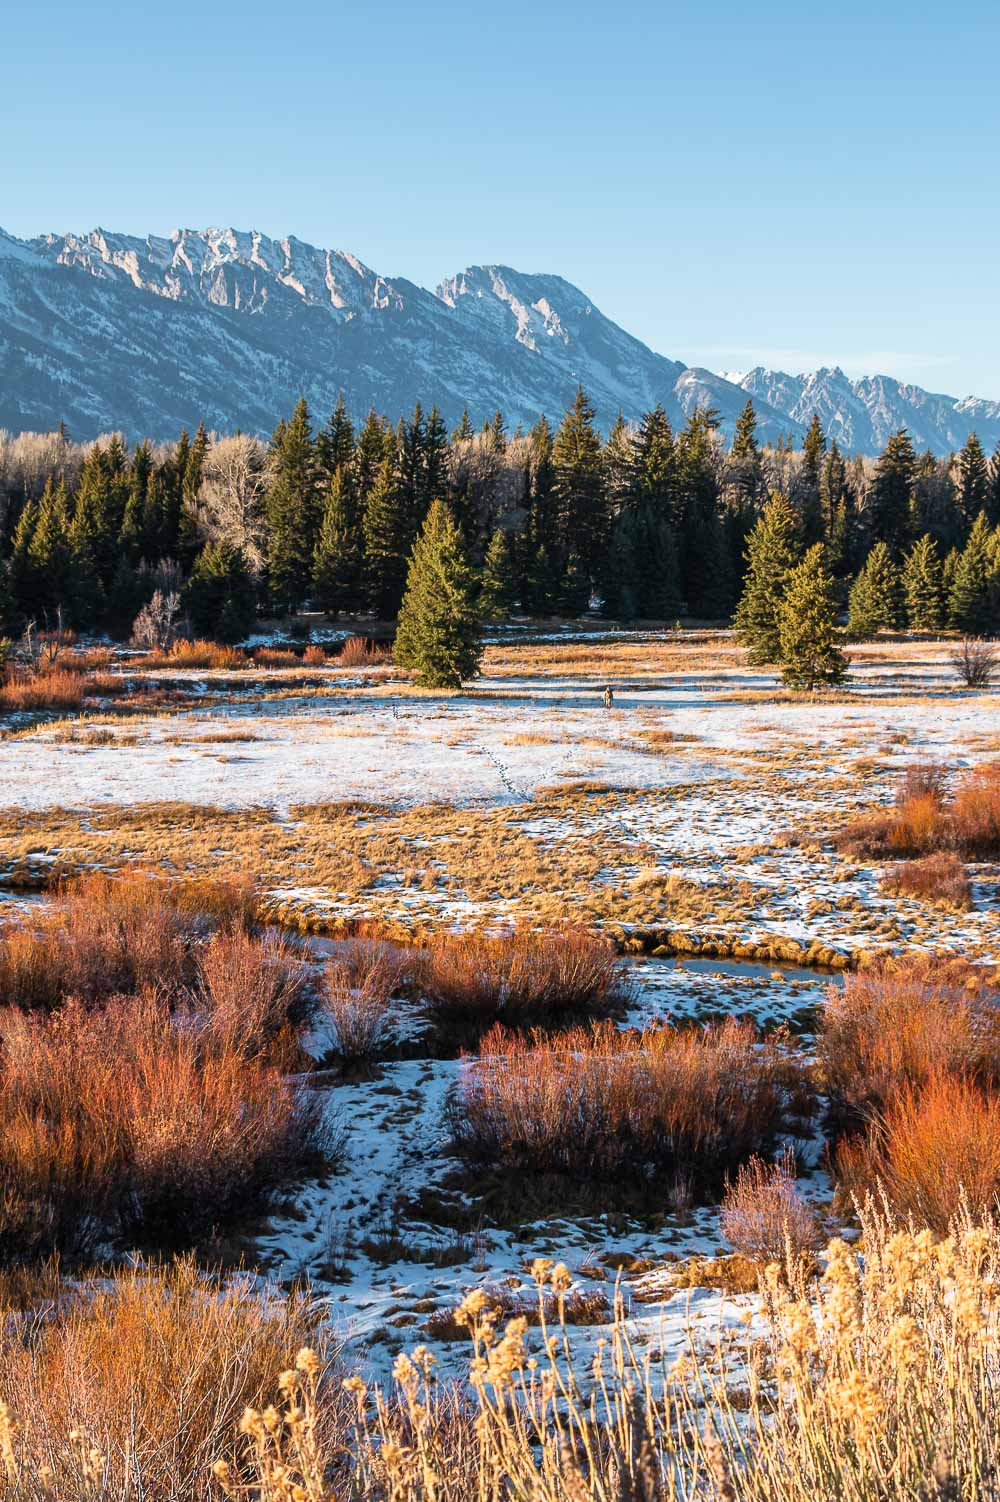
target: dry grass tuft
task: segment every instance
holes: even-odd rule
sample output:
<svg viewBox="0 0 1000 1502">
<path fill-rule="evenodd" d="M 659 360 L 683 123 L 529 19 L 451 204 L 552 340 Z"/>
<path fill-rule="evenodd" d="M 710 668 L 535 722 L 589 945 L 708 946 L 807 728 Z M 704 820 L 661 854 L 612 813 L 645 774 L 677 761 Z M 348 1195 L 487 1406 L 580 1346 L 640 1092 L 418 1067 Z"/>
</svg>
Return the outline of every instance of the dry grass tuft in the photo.
<svg viewBox="0 0 1000 1502">
<path fill-rule="evenodd" d="M 391 1005 L 405 973 L 406 961 L 399 951 L 388 944 L 358 940 L 346 945 L 343 952 L 328 961 L 324 974 L 325 1005 L 334 1029 L 337 1053 L 345 1061 L 353 1063 L 373 1058 L 386 1041 L 390 1028 Z"/>
<path fill-rule="evenodd" d="M 797 1190 L 794 1154 L 787 1147 L 775 1163 L 769 1163 L 755 1156 L 738 1169 L 735 1179 L 727 1187 L 722 1204 L 720 1223 L 722 1234 L 738 1253 L 760 1264 L 787 1262 L 795 1266 L 824 1244 L 825 1239 L 819 1217 Z"/>
<path fill-rule="evenodd" d="M 30 1327 L 5 1319 L 0 1336 L 0 1398 L 22 1416 L 16 1443 L 20 1476 L 11 1494 L 27 1502 L 141 1498 L 154 1502 L 203 1502 L 219 1493 L 211 1481 L 211 1463 L 224 1457 L 237 1470 L 244 1464 L 246 1441 L 236 1430 L 247 1405 L 260 1404 L 289 1353 L 307 1345 L 317 1348 L 324 1372 L 334 1355 L 315 1308 L 303 1297 L 286 1298 L 246 1277 L 226 1282 L 199 1272 L 189 1259 L 171 1264 L 136 1268 L 107 1281 L 85 1283 L 68 1311 L 57 1319 L 37 1320 Z M 325 1395 L 320 1431 L 329 1441 L 337 1438 L 337 1403 Z M 52 1474 L 44 1488 L 37 1474 L 47 1467 Z"/>
</svg>

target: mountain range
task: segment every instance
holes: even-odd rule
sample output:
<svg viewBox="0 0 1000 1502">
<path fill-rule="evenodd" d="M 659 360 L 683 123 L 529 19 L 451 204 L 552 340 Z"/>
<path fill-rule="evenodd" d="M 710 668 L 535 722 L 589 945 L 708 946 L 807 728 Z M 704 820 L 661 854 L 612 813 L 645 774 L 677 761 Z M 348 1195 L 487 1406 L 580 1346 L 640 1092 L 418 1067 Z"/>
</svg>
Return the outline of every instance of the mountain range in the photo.
<svg viewBox="0 0 1000 1502">
<path fill-rule="evenodd" d="M 473 266 L 430 291 L 402 278 L 381 276 L 349 253 L 232 229 L 183 230 L 142 238 L 96 230 L 86 234 L 46 235 L 23 241 L 0 231 L 0 427 L 47 430 L 63 421 L 72 437 L 85 440 L 110 429 L 161 440 L 203 420 L 209 429 L 269 432 L 302 393 L 316 416 L 325 417 L 341 391 L 355 417 L 373 407 L 394 417 L 420 401 L 454 423 L 466 406 L 477 425 L 501 408 L 509 424 L 531 425 L 542 412 L 556 423 L 582 383 L 606 432 L 619 410 L 631 420 L 660 401 L 676 425 L 700 405 L 714 406 L 727 433 L 750 395 L 762 441 L 802 437 L 814 411 L 845 452 L 877 453 L 894 430 L 906 426 L 917 445 L 945 455 L 975 430 L 988 450 L 1000 442 L 1000 402 L 942 396 L 882 375 L 852 381 L 837 367 L 797 376 L 762 369 L 722 375 L 660 355 L 601 313 L 583 291 L 556 275 L 526 274 L 501 266 Z"/>
</svg>

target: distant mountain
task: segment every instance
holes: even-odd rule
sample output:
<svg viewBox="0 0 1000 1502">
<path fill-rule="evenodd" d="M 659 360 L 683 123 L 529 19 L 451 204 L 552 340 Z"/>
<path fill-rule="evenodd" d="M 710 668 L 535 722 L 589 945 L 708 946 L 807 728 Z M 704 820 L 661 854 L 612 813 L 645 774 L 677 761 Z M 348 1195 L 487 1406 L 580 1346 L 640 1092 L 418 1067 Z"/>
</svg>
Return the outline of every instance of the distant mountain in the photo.
<svg viewBox="0 0 1000 1502">
<path fill-rule="evenodd" d="M 970 397 L 961 399 L 929 392 L 886 376 L 865 377 L 852 381 L 836 366 L 797 376 L 758 367 L 745 374 L 729 373 L 725 379 L 747 391 L 756 405 L 763 404 L 783 414 L 797 426 L 807 425 L 816 412 L 827 434 L 846 452 L 879 453 L 892 433 L 903 427 L 908 429 L 916 447 L 942 456 L 962 446 L 974 429 L 989 452 L 1000 442 L 1000 402 Z"/>
<path fill-rule="evenodd" d="M 838 370 L 797 377 L 757 370 L 733 380 L 659 355 L 603 315 L 581 290 L 556 275 L 528 275 L 501 266 L 471 267 L 430 292 L 403 278 L 382 277 L 348 252 L 318 249 L 292 237 L 275 241 L 253 230 L 212 229 L 138 238 L 101 231 L 20 241 L 0 231 L 0 427 L 49 429 L 62 420 L 77 439 L 118 427 L 130 437 L 168 438 L 203 419 L 210 428 L 268 433 L 302 393 L 321 419 L 342 391 L 356 417 L 373 407 L 394 417 L 420 402 L 437 405 L 451 424 L 466 406 L 477 425 L 501 408 L 509 424 L 531 425 L 542 412 L 556 423 L 582 382 L 606 432 L 619 410 L 632 419 L 660 401 L 676 425 L 701 404 L 715 406 L 727 433 L 750 393 L 763 442 L 802 435 L 814 409 L 844 448 L 876 452 L 896 426 L 908 425 L 919 443 L 942 453 L 961 443 L 974 425 L 988 445 L 1000 438 L 1000 404 L 935 396 L 881 377 L 851 384 Z"/>
</svg>

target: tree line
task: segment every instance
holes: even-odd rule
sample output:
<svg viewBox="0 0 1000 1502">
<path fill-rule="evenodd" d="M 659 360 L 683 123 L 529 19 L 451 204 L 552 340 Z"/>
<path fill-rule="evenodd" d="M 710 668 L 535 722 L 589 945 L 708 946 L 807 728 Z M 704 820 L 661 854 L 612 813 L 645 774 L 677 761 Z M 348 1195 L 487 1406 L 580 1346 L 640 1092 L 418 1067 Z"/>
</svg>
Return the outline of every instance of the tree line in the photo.
<svg viewBox="0 0 1000 1502">
<path fill-rule="evenodd" d="M 356 427 L 341 398 L 329 419 L 317 426 L 303 400 L 265 443 L 250 435 L 181 434 L 174 444 L 129 446 L 116 434 L 82 448 L 64 434 L 0 436 L 0 614 L 6 631 L 30 621 L 124 634 L 156 590 L 178 595 L 195 633 L 235 641 L 248 633 L 258 615 L 283 616 L 305 608 L 390 621 L 398 618 L 412 552 L 435 499 L 446 506 L 471 575 L 477 613 L 493 620 L 513 611 L 576 616 L 598 599 L 606 616 L 620 620 L 735 619 L 748 643 L 764 619 L 764 634 L 750 650 L 773 655 L 783 583 L 816 547 L 832 600 L 857 635 L 888 626 L 987 633 L 996 627 L 1000 594 L 1000 451 L 988 459 L 975 435 L 945 461 L 916 451 L 905 429 L 893 435 L 878 458 L 846 457 L 813 417 L 803 444 L 760 445 L 749 400 L 727 446 L 713 410 L 701 407 L 675 432 L 661 405 L 602 436 L 582 388 L 555 431 L 543 416 L 531 430 L 508 432 L 502 413 L 476 431 L 466 415 L 450 434 L 436 411 L 416 410 L 394 424 L 373 411 Z"/>
</svg>

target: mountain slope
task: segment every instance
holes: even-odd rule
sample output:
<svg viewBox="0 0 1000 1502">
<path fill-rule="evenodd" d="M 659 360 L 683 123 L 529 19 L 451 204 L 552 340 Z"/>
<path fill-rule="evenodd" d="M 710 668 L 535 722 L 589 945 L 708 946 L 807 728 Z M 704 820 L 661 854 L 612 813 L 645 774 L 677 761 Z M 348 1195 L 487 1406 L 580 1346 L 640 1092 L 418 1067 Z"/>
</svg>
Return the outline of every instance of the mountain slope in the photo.
<svg viewBox="0 0 1000 1502">
<path fill-rule="evenodd" d="M 203 418 L 210 427 L 268 432 L 302 392 L 318 415 L 329 411 L 341 389 L 358 417 L 371 406 L 394 417 L 420 400 L 456 422 L 466 404 L 477 424 L 501 408 L 510 424 L 532 424 L 542 412 L 557 422 L 582 381 L 606 430 L 619 409 L 633 419 L 660 400 L 677 423 L 690 408 L 683 364 L 660 356 L 605 317 L 580 290 L 556 276 L 529 276 L 501 267 L 472 267 L 431 293 L 402 278 L 386 279 L 348 254 L 225 228 L 142 239 L 96 230 L 86 236 L 45 236 L 26 243 L 0 235 L 0 424 L 9 427 L 50 427 L 62 419 L 78 438 L 117 426 L 133 436 L 167 437 Z M 730 426 L 746 396 L 715 377 L 723 422 Z M 765 405 L 760 412 L 762 436 L 774 437 L 794 424 Z"/>
<path fill-rule="evenodd" d="M 1000 402 L 939 396 L 881 375 L 852 382 L 837 368 L 796 376 L 762 369 L 729 378 L 658 354 L 603 315 L 583 292 L 557 275 L 527 275 L 502 266 L 472 267 L 429 291 L 403 278 L 386 278 L 349 254 L 229 228 L 139 238 L 102 231 L 19 241 L 0 231 L 0 427 L 47 429 L 63 421 L 78 439 L 119 427 L 130 437 L 168 438 L 203 419 L 210 428 L 268 433 L 302 393 L 321 419 L 342 391 L 357 418 L 372 406 L 394 418 L 420 400 L 454 423 L 466 405 L 477 425 L 501 408 L 509 424 L 531 425 L 542 412 L 556 423 L 582 383 L 606 432 L 619 409 L 631 420 L 660 401 L 676 426 L 701 404 L 715 407 L 728 434 L 748 395 L 754 399 L 761 441 L 801 437 L 814 412 L 845 451 L 877 453 L 894 430 L 908 426 L 916 444 L 942 455 L 960 446 L 974 427 L 989 449 L 1000 440 Z"/>
</svg>

